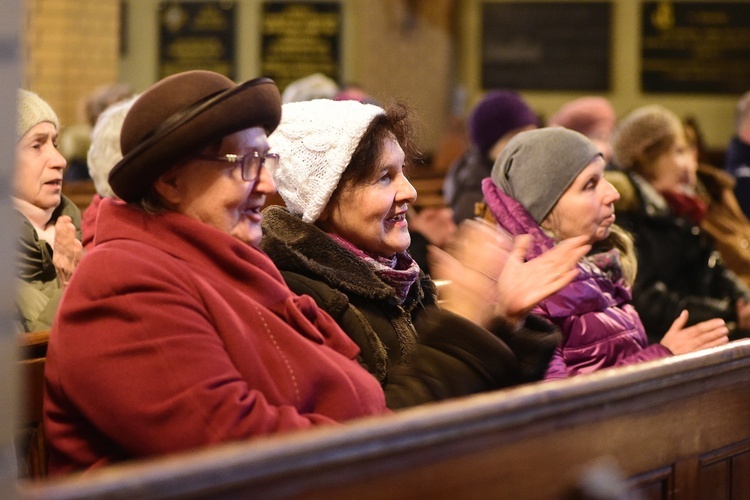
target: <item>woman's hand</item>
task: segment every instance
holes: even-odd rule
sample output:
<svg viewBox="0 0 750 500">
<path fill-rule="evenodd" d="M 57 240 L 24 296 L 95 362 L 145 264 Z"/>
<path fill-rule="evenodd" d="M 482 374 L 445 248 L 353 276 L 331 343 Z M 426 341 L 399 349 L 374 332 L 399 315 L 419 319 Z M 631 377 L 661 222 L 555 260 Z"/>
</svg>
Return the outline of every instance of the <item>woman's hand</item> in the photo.
<svg viewBox="0 0 750 500">
<path fill-rule="evenodd" d="M 660 343 L 675 355 L 688 353 L 707 348 L 714 347 L 728 343 L 728 329 L 723 319 L 719 318 L 708 320 L 697 324 L 687 328 L 684 328 L 688 318 L 688 310 L 683 310 L 679 316 L 673 323 L 669 330 L 664 336 Z"/>
<path fill-rule="evenodd" d="M 407 217 L 410 230 L 421 233 L 427 240 L 431 244 L 441 248 L 453 239 L 457 230 L 457 226 L 453 219 L 453 213 L 452 209 L 445 207 L 426 207 L 419 211 L 417 211 L 410 207 L 407 213 Z"/>
<path fill-rule="evenodd" d="M 76 229 L 70 216 L 60 216 L 55 224 L 55 236 L 53 250 L 53 262 L 56 272 L 59 285 L 63 287 L 69 283 L 71 276 L 83 254 L 83 248 L 82 244 L 76 237 Z"/>
<path fill-rule="evenodd" d="M 587 242 L 589 238 L 584 235 L 564 240 L 538 257 L 525 262 L 524 258 L 532 242 L 531 235 L 520 235 L 515 238 L 513 249 L 499 277 L 497 285 L 497 303 L 495 314 L 502 316 L 513 322 L 518 322 L 540 301 L 555 293 L 568 284 L 578 275 L 577 263 L 590 251 L 591 247 Z"/>
<path fill-rule="evenodd" d="M 444 252 L 432 247 L 430 249 L 431 268 L 436 278 L 448 280 L 450 284 L 441 288 L 441 298 L 445 299 L 444 308 L 484 326 L 500 315 L 510 322 L 517 323 L 541 300 L 554 293 L 574 279 L 578 272 L 576 264 L 590 249 L 585 236 L 566 240 L 537 258 L 527 262 L 523 261 L 531 243 L 531 237 L 526 234 L 513 239 L 485 221 L 468 220 L 462 223 L 453 244 Z"/>
<path fill-rule="evenodd" d="M 443 301 L 442 307 L 485 327 L 492 318 L 496 299 L 496 290 L 498 278 L 512 247 L 511 239 L 501 233 L 490 224 L 475 220 L 466 220 L 460 224 L 456 236 L 444 251 L 431 245 L 427 250 L 433 277 L 437 280 L 445 280 L 450 283 L 440 288 L 440 297 Z"/>
</svg>

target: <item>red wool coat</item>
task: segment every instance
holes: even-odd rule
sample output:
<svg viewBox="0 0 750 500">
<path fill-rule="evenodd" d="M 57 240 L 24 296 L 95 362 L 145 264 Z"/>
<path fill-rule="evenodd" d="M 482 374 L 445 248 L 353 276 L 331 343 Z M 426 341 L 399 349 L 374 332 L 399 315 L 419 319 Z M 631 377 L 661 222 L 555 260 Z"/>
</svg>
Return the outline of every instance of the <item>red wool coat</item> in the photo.
<svg viewBox="0 0 750 500">
<path fill-rule="evenodd" d="M 96 230 L 97 246 L 82 259 L 60 305 L 48 348 L 44 423 L 49 445 L 50 474 L 81 470 L 131 458 L 159 455 L 211 444 L 344 421 L 358 417 L 387 412 L 381 385 L 355 361 L 359 349 L 309 297 L 293 295 L 266 254 L 194 219 L 174 213 L 154 215 L 106 200 L 101 203 Z"/>
</svg>

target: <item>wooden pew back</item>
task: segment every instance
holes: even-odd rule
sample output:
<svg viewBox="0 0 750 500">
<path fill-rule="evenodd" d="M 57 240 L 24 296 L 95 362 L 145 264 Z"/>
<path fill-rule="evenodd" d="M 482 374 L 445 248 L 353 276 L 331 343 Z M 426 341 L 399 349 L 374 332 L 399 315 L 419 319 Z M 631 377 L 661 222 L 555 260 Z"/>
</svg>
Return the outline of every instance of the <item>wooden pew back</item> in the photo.
<svg viewBox="0 0 750 500">
<path fill-rule="evenodd" d="M 19 362 L 20 379 L 22 383 L 21 397 L 22 405 L 20 428 L 17 433 L 16 441 L 18 460 L 18 468 L 19 476 L 25 478 L 41 478 L 47 475 L 47 460 L 43 426 L 44 371 L 47 347 L 49 339 L 49 331 L 27 332 L 19 335 L 21 358 Z"/>
<path fill-rule="evenodd" d="M 326 428 L 216 447 L 194 453 L 123 465 L 39 484 L 22 484 L 21 498 L 208 498 L 373 498 L 563 498 L 575 488 L 588 468 L 605 457 L 617 464 L 628 484 L 647 498 L 682 499 L 711 498 L 750 498 L 750 339 L 696 354 L 605 371 L 568 380 L 542 383 L 410 409 L 388 417 L 366 419 L 336 428 Z"/>
</svg>

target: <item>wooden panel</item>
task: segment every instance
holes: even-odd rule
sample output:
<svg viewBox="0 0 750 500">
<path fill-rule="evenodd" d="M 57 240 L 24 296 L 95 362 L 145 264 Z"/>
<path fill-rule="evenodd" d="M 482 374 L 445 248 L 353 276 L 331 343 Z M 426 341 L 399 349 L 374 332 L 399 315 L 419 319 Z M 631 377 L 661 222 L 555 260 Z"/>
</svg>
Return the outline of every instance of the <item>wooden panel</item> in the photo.
<svg viewBox="0 0 750 500">
<path fill-rule="evenodd" d="M 722 466 L 739 454 L 736 467 L 742 467 L 750 438 L 750 377 L 750 339 L 700 353 L 610 370 L 566 380 L 531 385 L 410 409 L 388 417 L 366 419 L 341 427 L 320 429 L 216 447 L 194 453 L 120 465 L 39 485 L 24 484 L 21 491 L 23 498 L 88 498 L 189 496 L 193 498 L 234 498 L 251 493 L 256 497 L 393 499 L 404 498 L 560 498 L 577 488 L 582 474 L 603 458 L 613 462 L 650 498 L 688 499 L 730 482 L 721 483 Z"/>
<path fill-rule="evenodd" d="M 747 451 L 736 455 L 732 458 L 731 477 L 731 485 L 732 499 L 746 499 L 750 498 L 750 452 Z"/>
</svg>

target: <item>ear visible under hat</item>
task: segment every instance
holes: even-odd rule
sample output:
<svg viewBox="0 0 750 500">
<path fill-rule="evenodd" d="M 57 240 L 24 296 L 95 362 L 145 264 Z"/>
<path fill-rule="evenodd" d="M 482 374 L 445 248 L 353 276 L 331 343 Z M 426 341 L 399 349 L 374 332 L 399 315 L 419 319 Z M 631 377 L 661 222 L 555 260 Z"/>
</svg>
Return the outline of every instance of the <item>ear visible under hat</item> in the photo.
<svg viewBox="0 0 750 500">
<path fill-rule="evenodd" d="M 260 78 L 237 85 L 227 78 L 214 72 L 197 70 L 172 75 L 158 82 L 148 89 L 136 100 L 124 121 L 121 136 L 121 146 L 124 157 L 110 172 L 109 182 L 116 195 L 126 201 L 133 201 L 149 188 L 161 173 L 196 153 L 211 143 L 227 135 L 256 126 L 263 127 L 269 135 L 279 123 L 281 110 L 280 94 L 273 80 Z"/>
<path fill-rule="evenodd" d="M 310 223 L 316 221 L 329 201 L 367 128 L 376 116 L 384 113 L 383 109 L 377 106 L 356 101 L 334 101 L 326 99 L 283 104 L 281 123 L 269 138 L 270 150 L 280 155 L 279 165 L 273 173 L 278 192 L 291 213 L 301 215 L 303 220 Z"/>
<path fill-rule="evenodd" d="M 56 114 L 49 104 L 35 93 L 19 88 L 17 96 L 17 136 L 16 141 L 19 141 L 31 128 L 40 123 L 47 122 L 52 123 L 59 132 L 59 121 Z"/>
</svg>

